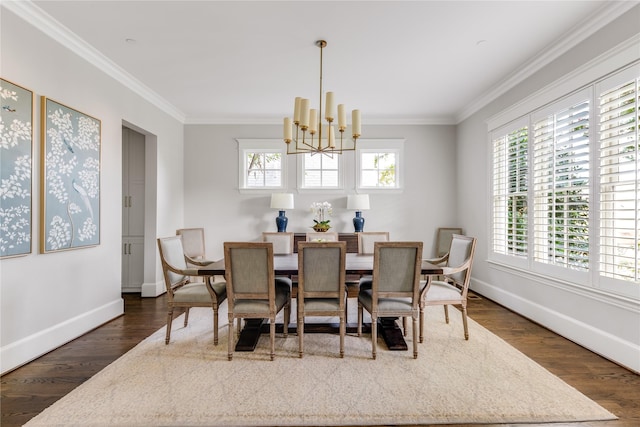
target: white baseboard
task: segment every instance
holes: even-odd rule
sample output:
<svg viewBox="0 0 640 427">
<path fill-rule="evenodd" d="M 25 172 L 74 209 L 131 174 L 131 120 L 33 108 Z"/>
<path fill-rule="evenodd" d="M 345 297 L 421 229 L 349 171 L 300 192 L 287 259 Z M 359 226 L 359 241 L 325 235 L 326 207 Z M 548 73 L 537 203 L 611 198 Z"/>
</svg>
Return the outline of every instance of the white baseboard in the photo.
<svg viewBox="0 0 640 427">
<path fill-rule="evenodd" d="M 143 283 L 141 289 L 141 297 L 156 297 L 166 292 L 164 281 L 152 283 Z"/>
<path fill-rule="evenodd" d="M 121 297 L 113 301 L 95 309 L 43 330 L 0 348 L 0 368 L 2 374 L 21 366 L 58 347 L 111 320 L 124 313 L 124 302 Z"/>
<path fill-rule="evenodd" d="M 556 333 L 584 347 L 593 352 L 602 356 L 635 372 L 640 374 L 640 345 L 636 343 L 625 341 L 605 331 L 596 328 L 592 326 L 541 305 L 488 283 L 472 278 L 470 287 L 474 291 L 512 310 L 517 313 L 542 325 Z M 473 318 L 473 313 L 468 314 Z"/>
</svg>

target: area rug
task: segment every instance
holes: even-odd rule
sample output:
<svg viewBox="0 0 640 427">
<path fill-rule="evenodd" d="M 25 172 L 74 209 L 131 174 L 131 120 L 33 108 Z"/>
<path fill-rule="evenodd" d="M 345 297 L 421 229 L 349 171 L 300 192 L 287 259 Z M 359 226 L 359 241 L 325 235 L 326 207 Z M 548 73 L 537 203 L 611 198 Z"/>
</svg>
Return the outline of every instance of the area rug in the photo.
<svg viewBox="0 0 640 427">
<path fill-rule="evenodd" d="M 305 357 L 298 358 L 298 340 L 295 334 L 276 336 L 276 359 L 270 362 L 268 334 L 263 334 L 254 352 L 236 352 L 232 361 L 227 360 L 226 303 L 220 311 L 220 343 L 213 346 L 212 313 L 210 309 L 192 309 L 188 326 L 184 328 L 182 316 L 175 320 L 170 345 L 164 344 L 165 328 L 160 329 L 127 353 L 30 421 L 26 426 L 175 426 L 376 425 L 567 422 L 617 419 L 612 414 L 470 319 L 470 340 L 465 342 L 459 312 L 451 310 L 451 324 L 445 324 L 442 308 L 432 307 L 427 309 L 425 341 L 419 345 L 419 357 L 413 360 L 412 351 L 389 351 L 381 339 L 378 345 L 377 360 L 372 360 L 370 334 L 348 334 L 345 341 L 345 358 L 339 358 L 339 337 L 330 333 L 305 334 Z M 412 348 L 410 330 L 407 345 Z M 352 311 L 350 321 L 357 319 Z"/>
</svg>

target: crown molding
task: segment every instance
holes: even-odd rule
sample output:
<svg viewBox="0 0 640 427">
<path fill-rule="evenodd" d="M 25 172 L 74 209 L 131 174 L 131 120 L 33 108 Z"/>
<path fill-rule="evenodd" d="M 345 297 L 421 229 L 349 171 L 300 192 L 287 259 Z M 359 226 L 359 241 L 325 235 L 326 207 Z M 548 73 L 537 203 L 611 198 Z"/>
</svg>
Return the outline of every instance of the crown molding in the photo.
<svg viewBox="0 0 640 427">
<path fill-rule="evenodd" d="M 638 1 L 613 1 L 606 4 L 584 20 L 569 30 L 557 41 L 548 46 L 538 55 L 530 60 L 502 81 L 502 83 L 492 88 L 475 100 L 471 102 L 456 115 L 456 124 L 461 122 L 528 78 L 561 56 L 599 30 L 631 9 L 640 4 Z"/>
<path fill-rule="evenodd" d="M 367 117 L 366 119 L 363 118 L 363 125 L 393 125 L 398 126 L 403 125 L 407 126 L 412 125 L 456 125 L 455 117 L 432 117 L 422 118 L 400 117 Z M 271 117 L 271 118 L 258 117 L 250 118 L 231 118 L 227 117 L 213 118 L 201 118 L 187 117 L 183 124 L 188 125 L 275 125 L 282 126 L 282 118 Z"/>
<path fill-rule="evenodd" d="M 56 41 L 122 84 L 155 106 L 183 124 L 187 116 L 177 108 L 105 56 L 37 6 L 30 0 L 4 0 L 1 5 Z"/>
</svg>

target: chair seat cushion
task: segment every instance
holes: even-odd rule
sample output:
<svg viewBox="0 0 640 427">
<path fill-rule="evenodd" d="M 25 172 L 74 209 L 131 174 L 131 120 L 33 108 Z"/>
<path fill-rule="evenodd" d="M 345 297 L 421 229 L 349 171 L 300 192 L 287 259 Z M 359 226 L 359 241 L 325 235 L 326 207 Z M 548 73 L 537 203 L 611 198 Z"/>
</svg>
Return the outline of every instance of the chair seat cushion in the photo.
<svg viewBox="0 0 640 427">
<path fill-rule="evenodd" d="M 446 282 L 440 281 L 432 281 L 431 285 L 425 297 L 425 301 L 442 301 L 461 300 L 461 290 L 455 286 Z M 421 293 L 426 285 L 426 281 L 421 283 Z"/>
<path fill-rule="evenodd" d="M 226 281 L 217 281 L 211 283 L 211 287 L 216 295 L 218 296 L 218 300 L 219 302 L 225 299 L 226 297 Z"/>
<path fill-rule="evenodd" d="M 339 310 L 340 306 L 340 300 L 336 298 L 307 298 L 304 302 L 304 311 L 324 311 Z"/>
<path fill-rule="evenodd" d="M 267 318 L 269 314 L 269 304 L 268 300 L 243 299 L 239 299 L 235 301 L 233 310 L 235 314 L 245 313 L 252 314 L 264 314 Z M 278 277 L 275 281 L 275 297 L 276 313 L 289 301 L 291 292 L 291 280 L 287 278 L 282 278 Z"/>
<path fill-rule="evenodd" d="M 173 301 L 181 303 L 201 303 L 206 304 L 212 302 L 211 296 L 206 287 L 204 282 L 198 282 L 194 283 L 189 283 L 173 291 Z"/>
<path fill-rule="evenodd" d="M 361 277 L 359 281 L 359 285 L 360 289 L 371 289 L 372 287 L 373 276 L 371 275 L 365 275 Z"/>
<path fill-rule="evenodd" d="M 378 312 L 382 312 L 411 311 L 412 307 L 411 298 L 378 298 Z M 370 289 L 361 289 L 358 298 L 359 301 L 367 311 L 371 312 L 372 304 L 372 295 L 373 291 Z"/>
</svg>

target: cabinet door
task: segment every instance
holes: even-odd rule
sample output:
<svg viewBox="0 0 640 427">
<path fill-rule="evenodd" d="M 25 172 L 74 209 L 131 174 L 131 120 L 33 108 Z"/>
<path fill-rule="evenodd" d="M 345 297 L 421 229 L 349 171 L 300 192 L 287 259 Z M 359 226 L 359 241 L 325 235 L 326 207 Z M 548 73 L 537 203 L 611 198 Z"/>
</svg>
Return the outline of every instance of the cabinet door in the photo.
<svg viewBox="0 0 640 427">
<path fill-rule="evenodd" d="M 143 135 L 128 129 L 123 129 L 123 236 L 142 236 L 144 233 L 144 212 L 145 190 L 145 140 Z"/>
<path fill-rule="evenodd" d="M 122 259 L 122 292 L 140 292 L 144 279 L 144 238 L 123 238 Z"/>
</svg>

